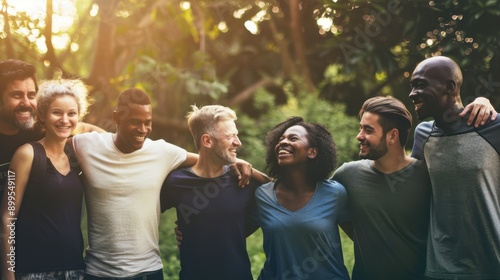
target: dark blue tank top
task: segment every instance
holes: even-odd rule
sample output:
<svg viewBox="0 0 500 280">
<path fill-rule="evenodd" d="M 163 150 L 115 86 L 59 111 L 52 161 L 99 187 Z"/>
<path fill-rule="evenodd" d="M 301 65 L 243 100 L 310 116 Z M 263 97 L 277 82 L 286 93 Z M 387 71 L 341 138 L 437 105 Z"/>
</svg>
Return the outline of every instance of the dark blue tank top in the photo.
<svg viewBox="0 0 500 280">
<path fill-rule="evenodd" d="M 37 142 L 32 142 L 34 153 L 34 159 L 29 181 L 26 188 L 16 224 L 15 236 L 16 272 L 41 272 L 82 269 L 84 268 L 83 253 L 83 240 L 80 226 L 83 194 L 83 187 L 76 171 L 73 169 L 65 176 L 58 172 L 47 157 L 43 146 Z M 42 164 L 36 164 L 38 160 L 46 159 L 46 170 L 44 176 L 34 176 Z"/>
</svg>

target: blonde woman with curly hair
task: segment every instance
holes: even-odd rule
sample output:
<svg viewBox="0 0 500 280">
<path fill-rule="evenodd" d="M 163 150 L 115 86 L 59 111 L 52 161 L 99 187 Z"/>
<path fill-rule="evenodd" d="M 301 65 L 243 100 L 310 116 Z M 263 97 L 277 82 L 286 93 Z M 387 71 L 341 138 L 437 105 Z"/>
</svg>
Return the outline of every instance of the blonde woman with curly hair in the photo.
<svg viewBox="0 0 500 280">
<path fill-rule="evenodd" d="M 49 80 L 42 84 L 36 97 L 38 105 L 37 122 L 45 131 L 45 137 L 36 142 L 31 142 L 20 147 L 14 154 L 9 169 L 9 181 L 4 194 L 1 209 L 3 238 L 1 247 L 2 265 L 2 279 L 83 279 L 84 265 L 83 256 L 83 240 L 80 226 L 82 206 L 83 188 L 76 169 L 65 152 L 67 138 L 72 135 L 79 121 L 87 113 L 87 89 L 81 80 L 61 80 Z"/>
</svg>

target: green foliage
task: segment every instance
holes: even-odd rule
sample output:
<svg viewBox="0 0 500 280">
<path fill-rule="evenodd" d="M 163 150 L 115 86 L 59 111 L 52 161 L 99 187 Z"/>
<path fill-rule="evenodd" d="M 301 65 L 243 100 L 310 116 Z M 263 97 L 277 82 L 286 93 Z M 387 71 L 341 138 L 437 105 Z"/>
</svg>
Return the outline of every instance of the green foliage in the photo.
<svg viewBox="0 0 500 280">
<path fill-rule="evenodd" d="M 177 243 L 174 231 L 175 223 L 177 219 L 175 209 L 170 209 L 161 215 L 160 222 L 159 230 L 160 240 L 160 250 L 162 258 L 163 266 L 164 277 L 166 280 L 171 279 L 178 279 L 178 274 L 180 270 L 180 261 L 178 255 L 178 250 Z"/>
</svg>

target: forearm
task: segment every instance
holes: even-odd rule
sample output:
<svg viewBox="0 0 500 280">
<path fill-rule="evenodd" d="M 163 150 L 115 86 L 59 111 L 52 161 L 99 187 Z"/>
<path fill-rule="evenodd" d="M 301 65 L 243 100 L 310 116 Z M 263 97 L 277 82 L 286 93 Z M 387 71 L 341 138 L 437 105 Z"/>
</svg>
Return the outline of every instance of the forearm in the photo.
<svg viewBox="0 0 500 280">
<path fill-rule="evenodd" d="M 259 170 L 252 168 L 252 179 L 260 183 L 260 184 L 264 184 L 270 182 L 271 180 L 270 176 L 269 178 L 265 173 L 259 171 Z"/>
<path fill-rule="evenodd" d="M 75 130 L 75 134 L 95 131 L 101 133 L 106 132 L 106 131 L 99 127 L 88 123 L 83 122 L 79 122 Z"/>
</svg>

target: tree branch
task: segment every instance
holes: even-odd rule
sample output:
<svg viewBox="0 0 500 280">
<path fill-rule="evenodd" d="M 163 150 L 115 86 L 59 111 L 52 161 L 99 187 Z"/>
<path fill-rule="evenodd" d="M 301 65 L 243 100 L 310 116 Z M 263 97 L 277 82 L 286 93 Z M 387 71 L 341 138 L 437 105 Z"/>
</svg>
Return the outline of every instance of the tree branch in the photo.
<svg viewBox="0 0 500 280">
<path fill-rule="evenodd" d="M 239 106 L 242 103 L 251 98 L 255 91 L 261 88 L 274 83 L 275 82 L 271 79 L 266 77 L 264 77 L 239 93 L 233 98 L 228 103 L 229 107 Z"/>
</svg>

